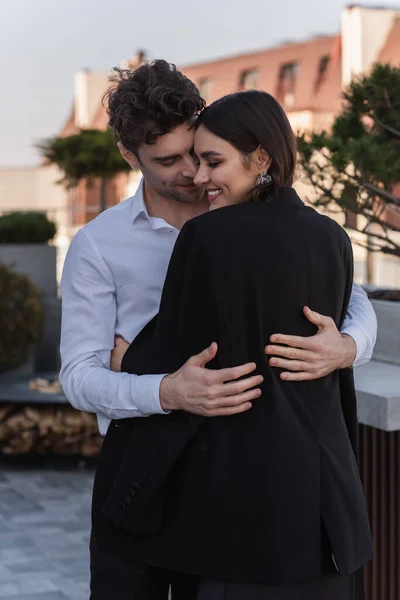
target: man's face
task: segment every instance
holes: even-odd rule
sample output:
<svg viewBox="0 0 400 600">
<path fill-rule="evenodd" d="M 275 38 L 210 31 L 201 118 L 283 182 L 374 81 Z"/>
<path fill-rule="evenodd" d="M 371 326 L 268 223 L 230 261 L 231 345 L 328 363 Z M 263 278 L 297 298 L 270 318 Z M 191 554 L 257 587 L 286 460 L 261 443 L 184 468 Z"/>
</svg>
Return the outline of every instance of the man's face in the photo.
<svg viewBox="0 0 400 600">
<path fill-rule="evenodd" d="M 147 188 L 151 189 L 163 197 L 180 202 L 189 203 L 197 203 L 201 201 L 204 195 L 204 188 L 195 186 L 193 179 L 197 171 L 197 166 L 194 159 L 193 145 L 194 141 L 194 130 L 189 122 L 178 126 L 169 133 L 162 136 L 153 144 L 144 144 L 139 148 L 137 158 L 139 162 L 139 167 L 143 174 Z"/>
</svg>

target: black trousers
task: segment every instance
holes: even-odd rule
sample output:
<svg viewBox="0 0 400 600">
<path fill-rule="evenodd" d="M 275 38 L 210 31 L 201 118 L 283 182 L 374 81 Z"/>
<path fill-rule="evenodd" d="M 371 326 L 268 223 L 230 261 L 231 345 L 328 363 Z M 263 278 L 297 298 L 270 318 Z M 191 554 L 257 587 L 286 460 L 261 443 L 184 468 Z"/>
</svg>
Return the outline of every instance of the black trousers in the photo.
<svg viewBox="0 0 400 600">
<path fill-rule="evenodd" d="M 92 538 L 90 545 L 90 558 L 91 581 L 90 587 L 91 591 L 90 600 L 168 600 L 171 586 L 171 600 L 197 600 L 198 578 L 184 574 L 140 564 L 128 559 L 110 554 L 101 549 Z"/>
<path fill-rule="evenodd" d="M 200 583 L 197 600 L 362 600 L 363 596 L 358 594 L 356 590 L 356 583 L 354 575 L 347 575 L 333 574 L 325 577 L 321 580 L 315 583 L 280 586 L 272 586 L 260 584 L 241 584 L 229 582 L 219 582 L 205 581 Z"/>
</svg>

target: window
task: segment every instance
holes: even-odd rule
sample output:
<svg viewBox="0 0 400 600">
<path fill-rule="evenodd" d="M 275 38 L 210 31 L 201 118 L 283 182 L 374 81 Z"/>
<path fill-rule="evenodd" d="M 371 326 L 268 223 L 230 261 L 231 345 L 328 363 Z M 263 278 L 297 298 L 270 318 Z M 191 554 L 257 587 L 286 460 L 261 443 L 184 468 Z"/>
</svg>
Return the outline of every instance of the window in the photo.
<svg viewBox="0 0 400 600">
<path fill-rule="evenodd" d="M 297 60 L 292 62 L 283 64 L 280 68 L 277 92 L 277 99 L 285 108 L 289 109 L 293 107 L 294 101 L 296 82 L 298 72 L 300 64 Z"/>
<path fill-rule="evenodd" d="M 331 58 L 329 55 L 324 55 L 320 60 L 319 64 L 319 68 L 318 73 L 320 77 L 324 75 L 330 62 Z"/>
<path fill-rule="evenodd" d="M 331 60 L 331 58 L 329 55 L 325 55 L 320 58 L 318 69 L 317 77 L 315 87 L 316 91 L 317 90 L 323 81 L 324 81 L 327 69 Z"/>
<path fill-rule="evenodd" d="M 201 97 L 204 99 L 207 104 L 210 102 L 211 87 L 212 83 L 211 79 L 207 77 L 200 79 L 198 86 Z"/>
<path fill-rule="evenodd" d="M 253 89 L 257 89 L 259 73 L 258 69 L 253 68 L 248 70 L 243 71 L 240 73 L 239 84 L 239 90 L 242 91 Z"/>
</svg>

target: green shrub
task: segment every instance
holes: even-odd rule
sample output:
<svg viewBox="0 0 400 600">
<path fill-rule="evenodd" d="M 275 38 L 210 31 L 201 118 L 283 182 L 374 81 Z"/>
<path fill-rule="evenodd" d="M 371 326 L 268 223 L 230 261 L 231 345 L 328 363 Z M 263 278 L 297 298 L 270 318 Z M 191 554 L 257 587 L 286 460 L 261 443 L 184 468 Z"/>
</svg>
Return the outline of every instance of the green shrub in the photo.
<svg viewBox="0 0 400 600">
<path fill-rule="evenodd" d="M 0 244 L 18 244 L 45 243 L 54 238 L 56 231 L 56 227 L 54 223 L 47 218 L 46 214 L 39 212 L 13 212 L 0 216 Z"/>
<path fill-rule="evenodd" d="M 0 372 L 20 366 L 26 362 L 31 344 L 39 340 L 41 336 L 43 316 L 43 310 L 40 303 L 40 292 L 27 275 L 17 274 L 4 265 L 0 263 Z"/>
</svg>

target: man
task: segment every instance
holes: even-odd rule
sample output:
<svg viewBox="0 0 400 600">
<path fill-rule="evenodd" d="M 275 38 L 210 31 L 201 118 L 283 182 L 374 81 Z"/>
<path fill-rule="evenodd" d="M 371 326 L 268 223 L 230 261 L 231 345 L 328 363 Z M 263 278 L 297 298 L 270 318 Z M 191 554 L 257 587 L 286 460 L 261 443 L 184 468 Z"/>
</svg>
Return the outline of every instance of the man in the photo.
<svg viewBox="0 0 400 600">
<path fill-rule="evenodd" d="M 197 169 L 193 154 L 193 121 L 205 105 L 196 87 L 173 66 L 163 61 L 156 61 L 151 65 L 143 65 L 133 72 L 117 71 L 116 85 L 109 95 L 110 125 L 118 137 L 121 154 L 133 169 L 139 168 L 144 177 L 135 196 L 102 214 L 78 232 L 71 244 L 65 264 L 62 282 L 63 304 L 61 381 L 68 398 L 77 409 L 97 413 L 100 431 L 104 436 L 111 421 L 181 410 L 204 416 L 232 415 L 249 409 L 260 393 L 257 386 L 260 382 L 253 363 L 219 371 L 205 368 L 217 352 L 216 340 L 200 354 L 189 359 L 176 373 L 139 376 L 113 372 L 108 368 L 116 334 L 130 343 L 157 312 L 169 259 L 180 229 L 187 220 L 209 210 L 203 194 L 192 182 Z M 370 360 L 375 339 L 376 323 L 372 308 L 361 289 L 355 288 L 345 326 L 340 334 L 330 319 L 305 309 L 305 316 L 320 329 L 314 337 L 306 339 L 276 334 L 265 351 L 273 356 L 271 364 L 284 369 L 283 378 L 297 380 L 318 378 L 335 370 Z M 165 599 L 170 582 L 175 600 L 195 598 L 195 584 L 188 578 L 135 563 L 126 556 L 120 556 L 116 547 L 111 551 L 107 542 L 99 543 L 96 530 L 102 507 L 95 506 L 91 546 L 92 560 L 92 600 L 108 599 L 113 592 L 118 598 Z M 104 444 L 119 446 L 119 432 L 115 428 Z M 118 540 L 117 532 L 110 531 L 110 539 Z M 97 480 L 97 489 L 103 481 Z"/>
</svg>

